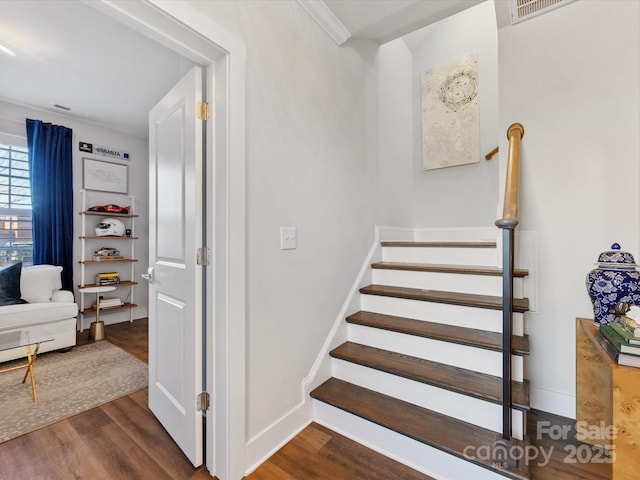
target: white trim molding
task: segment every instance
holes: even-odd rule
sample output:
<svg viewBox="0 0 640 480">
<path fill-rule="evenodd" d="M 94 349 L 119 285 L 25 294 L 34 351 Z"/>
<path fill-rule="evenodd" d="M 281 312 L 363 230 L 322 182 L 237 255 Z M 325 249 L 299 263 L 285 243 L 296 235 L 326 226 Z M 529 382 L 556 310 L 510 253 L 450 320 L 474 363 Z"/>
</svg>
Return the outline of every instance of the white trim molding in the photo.
<svg viewBox="0 0 640 480">
<path fill-rule="evenodd" d="M 248 440 L 245 454 L 248 467 L 246 475 L 250 474 L 254 470 L 274 453 L 281 448 L 314 420 L 310 395 L 310 391 L 331 377 L 331 359 L 329 355 L 330 350 L 345 341 L 347 337 L 347 329 L 345 318 L 349 314 L 359 310 L 359 288 L 371 280 L 370 264 L 374 261 L 380 260 L 380 228 L 376 227 L 373 243 L 349 292 L 317 357 L 308 374 L 301 382 L 301 399 L 299 403 L 285 414 L 266 428 Z M 403 238 L 407 238 L 407 229 Z"/>
<path fill-rule="evenodd" d="M 569 393 L 554 391 L 547 389 L 532 386 L 530 390 L 530 406 L 535 409 L 574 419 L 576 418 L 576 396 Z"/>
<path fill-rule="evenodd" d="M 316 22 L 334 41 L 338 46 L 342 46 L 352 35 L 351 33 L 322 0 L 297 0 L 297 2 Z"/>
<path fill-rule="evenodd" d="M 209 472 L 221 480 L 235 480 L 243 477 L 246 470 L 245 456 L 246 442 L 245 426 L 246 414 L 245 368 L 246 360 L 245 336 L 246 308 L 246 209 L 245 156 L 246 44 L 184 1 L 149 0 L 138 2 L 120 2 L 112 0 L 86 3 L 207 68 L 207 96 L 211 97 L 217 120 L 207 127 L 207 140 L 212 148 L 207 148 L 207 164 L 215 166 L 207 171 L 207 221 L 207 242 L 216 254 L 215 268 L 209 265 L 207 272 L 216 291 L 207 290 L 206 340 L 207 388 L 213 395 L 214 414 L 206 416 L 206 465 Z M 215 202 L 209 193 L 216 191 Z"/>
</svg>

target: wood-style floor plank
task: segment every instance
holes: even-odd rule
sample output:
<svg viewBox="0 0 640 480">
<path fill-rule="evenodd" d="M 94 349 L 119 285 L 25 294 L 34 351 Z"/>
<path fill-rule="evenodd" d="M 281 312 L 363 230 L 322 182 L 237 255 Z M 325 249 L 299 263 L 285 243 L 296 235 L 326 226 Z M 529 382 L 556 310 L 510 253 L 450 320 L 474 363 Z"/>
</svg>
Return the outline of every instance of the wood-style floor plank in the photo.
<svg viewBox="0 0 640 480">
<path fill-rule="evenodd" d="M 271 461 L 268 461 L 262 465 L 247 477 L 244 478 L 254 480 L 272 480 L 276 479 L 281 480 L 297 480 L 299 478 L 291 475 Z"/>
<path fill-rule="evenodd" d="M 551 452 L 548 463 L 540 459 L 531 462 L 531 468 L 532 480 L 609 480 L 611 476 L 611 464 L 602 462 L 603 457 L 599 456 L 598 448 L 580 442 L 575 439 L 575 420 L 549 413 L 532 410 L 528 416 L 528 427 L 533 445 L 537 447 L 540 452 Z M 566 438 L 551 438 L 548 433 L 550 424 L 558 431 L 566 427 L 568 431 Z M 574 448 L 580 448 L 582 452 L 590 453 L 583 457 L 583 461 L 573 461 L 577 457 L 570 455 Z M 621 457 L 615 461 L 625 461 Z"/>
<path fill-rule="evenodd" d="M 117 479 L 142 478 L 146 476 L 160 480 L 167 480 L 171 478 L 149 455 L 146 448 L 140 448 L 138 444 L 110 418 L 104 410 L 100 409 L 99 414 L 109 421 L 103 421 L 97 418 L 96 412 L 90 411 L 74 416 L 68 420 L 71 425 L 79 431 L 86 432 L 91 431 L 92 435 L 86 435 L 87 445 L 93 455 L 94 460 L 93 464 L 98 465 L 106 470 L 110 478 Z"/>
<path fill-rule="evenodd" d="M 74 417 L 0 444 L 0 478 L 14 480 L 109 480 L 120 478 L 128 480 L 153 480 L 157 478 L 170 478 L 174 480 L 212 480 L 205 468 L 193 468 L 148 409 L 146 388 L 109 404 L 82 413 L 82 418 Z M 325 478 L 356 480 L 430 480 L 423 475 L 378 454 L 320 425 L 312 423 L 249 476 L 246 480 L 321 480 Z M 606 480 L 610 478 L 610 466 L 606 464 L 582 463 L 566 463 L 567 445 L 580 445 L 570 433 L 568 440 L 554 440 L 543 434 L 537 439 L 538 421 L 553 425 L 572 425 L 574 420 L 532 410 L 529 414 L 528 424 L 532 445 L 553 450 L 549 463 L 545 465 L 531 462 L 531 479 L 536 480 Z M 106 326 L 108 340 L 120 343 L 126 351 L 130 345 L 135 356 L 146 354 L 146 323 L 133 322 Z M 86 329 L 79 341 L 85 341 Z M 296 448 L 285 448 L 290 444 L 295 444 Z M 126 448 L 119 447 L 118 442 L 124 443 Z M 152 476 L 160 471 L 160 477 Z"/>
<path fill-rule="evenodd" d="M 45 429 L 42 435 L 33 436 L 35 444 L 45 445 L 53 461 L 47 463 L 45 471 L 45 478 L 58 479 L 76 478 L 99 479 L 110 479 L 108 472 L 97 461 L 101 453 L 92 451 L 87 444 L 87 439 L 81 437 L 69 422 L 57 422 L 50 430 L 54 435 L 53 439 Z M 53 462 L 54 469 L 50 470 Z"/>
<path fill-rule="evenodd" d="M 106 337 L 109 342 L 121 348 L 145 363 L 148 363 L 148 320 L 144 318 L 129 322 L 123 322 L 105 326 Z M 77 346 L 89 343 L 88 336 L 89 330 L 87 327 L 82 333 L 78 332 L 76 338 L 76 342 Z"/>
<path fill-rule="evenodd" d="M 193 467 L 176 445 L 168 436 L 151 412 L 133 399 L 127 396 L 104 405 L 103 410 L 135 443 L 145 445 L 146 453 L 172 478 L 187 478 L 193 471 Z M 148 395 L 148 389 L 143 390 Z"/>
<path fill-rule="evenodd" d="M 312 423 L 262 465 L 254 472 L 247 476 L 245 480 L 354 480 L 358 479 L 379 480 L 401 479 L 406 480 L 434 480 L 429 477 L 381 455 L 349 439 L 320 425 Z"/>
<path fill-rule="evenodd" d="M 23 480 L 68 480 L 72 479 L 95 480 L 164 480 L 203 480 L 212 478 L 204 467 L 194 468 L 150 411 L 147 404 L 148 388 L 14 439 L 0 444 L 0 479 Z M 146 320 L 137 320 L 132 323 L 127 322 L 106 326 L 107 339 L 146 363 L 148 337 Z M 77 345 L 88 343 L 88 330 L 77 334 Z"/>
</svg>

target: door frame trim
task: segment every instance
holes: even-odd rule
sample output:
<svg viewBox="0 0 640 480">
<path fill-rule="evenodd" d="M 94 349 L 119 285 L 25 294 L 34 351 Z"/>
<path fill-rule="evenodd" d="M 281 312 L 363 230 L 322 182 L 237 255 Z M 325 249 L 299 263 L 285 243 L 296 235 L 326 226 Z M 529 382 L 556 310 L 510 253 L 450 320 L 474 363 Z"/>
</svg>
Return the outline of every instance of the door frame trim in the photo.
<svg viewBox="0 0 640 480">
<path fill-rule="evenodd" d="M 246 471 L 245 458 L 246 393 L 245 388 L 246 261 L 245 146 L 246 46 L 243 42 L 184 1 L 164 2 L 157 0 L 137 2 L 120 2 L 102 0 L 88 4 L 200 64 L 207 70 L 207 99 L 213 99 L 212 118 L 206 128 L 207 151 L 205 161 L 207 168 L 206 186 L 207 244 L 213 250 L 212 261 L 207 268 L 206 316 L 205 320 L 206 384 L 212 399 L 210 412 L 206 417 L 206 465 L 210 473 L 222 480 L 242 479 Z"/>
</svg>

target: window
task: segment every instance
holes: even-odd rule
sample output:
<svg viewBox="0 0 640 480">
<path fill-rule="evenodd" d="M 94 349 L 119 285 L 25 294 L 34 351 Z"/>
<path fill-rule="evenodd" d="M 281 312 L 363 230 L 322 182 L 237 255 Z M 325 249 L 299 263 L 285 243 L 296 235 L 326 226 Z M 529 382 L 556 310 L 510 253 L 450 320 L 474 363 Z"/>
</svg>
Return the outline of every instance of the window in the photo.
<svg viewBox="0 0 640 480">
<path fill-rule="evenodd" d="M 31 205 L 31 191 L 29 174 L 28 151 L 25 147 L 4 144 L 0 143 L 0 266 L 20 261 L 30 265 L 33 261 L 33 253 Z"/>
</svg>

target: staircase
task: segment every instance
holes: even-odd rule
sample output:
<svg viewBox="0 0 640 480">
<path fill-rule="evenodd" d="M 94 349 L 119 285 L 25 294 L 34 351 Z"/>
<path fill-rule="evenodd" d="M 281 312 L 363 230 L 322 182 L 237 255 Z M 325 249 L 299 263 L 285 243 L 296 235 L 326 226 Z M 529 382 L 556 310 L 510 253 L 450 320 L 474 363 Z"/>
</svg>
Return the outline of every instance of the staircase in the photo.
<svg viewBox="0 0 640 480">
<path fill-rule="evenodd" d="M 489 242 L 381 242 L 382 261 L 371 265 L 372 284 L 360 289 L 360 311 L 347 317 L 347 341 L 330 352 L 332 377 L 311 392 L 315 420 L 385 454 L 438 479 L 460 479 L 529 478 L 527 462 L 519 461 L 517 465 L 502 463 L 497 442 L 501 440 L 503 424 L 502 395 L 502 270 L 496 267 L 496 243 Z M 512 410 L 513 437 L 507 447 L 521 452 L 526 446 L 526 416 L 529 409 L 529 383 L 524 377 L 524 358 L 529 352 L 528 337 L 524 334 L 523 315 L 528 309 L 528 299 L 524 297 L 524 279 L 528 271 L 515 269 L 514 274 L 512 357 Z"/>
</svg>

